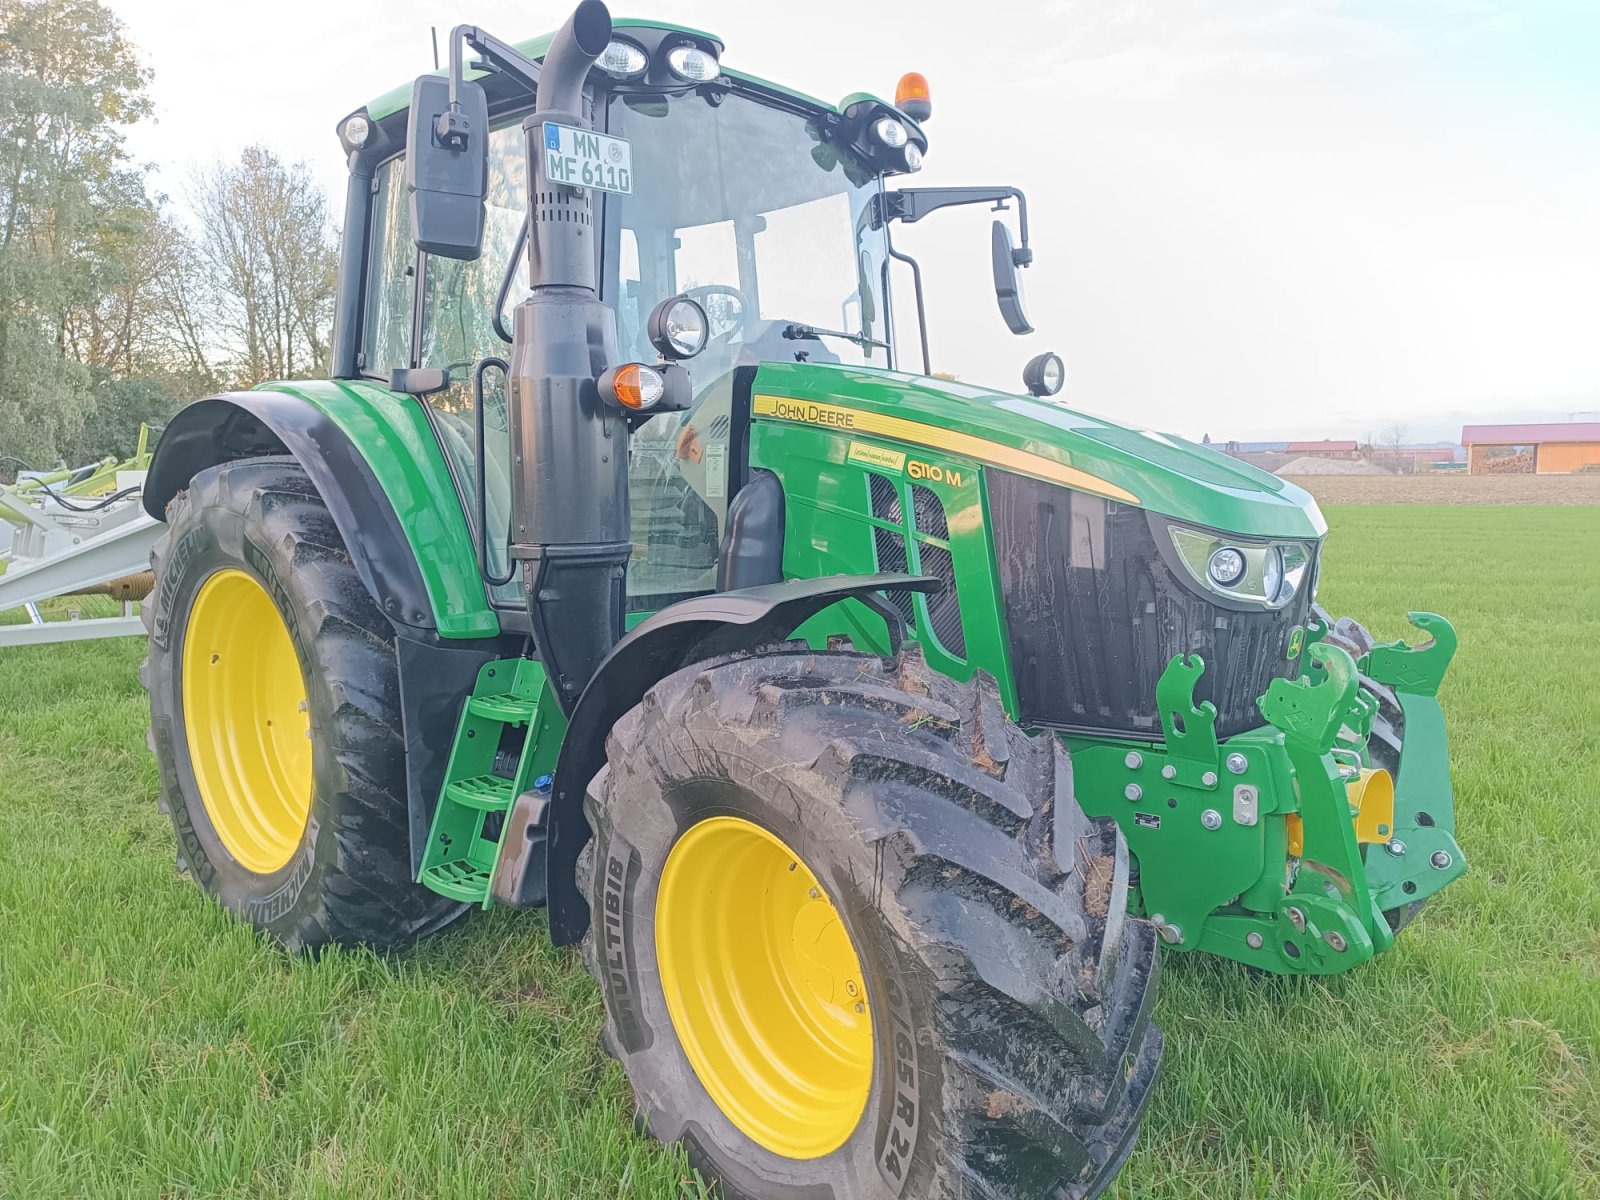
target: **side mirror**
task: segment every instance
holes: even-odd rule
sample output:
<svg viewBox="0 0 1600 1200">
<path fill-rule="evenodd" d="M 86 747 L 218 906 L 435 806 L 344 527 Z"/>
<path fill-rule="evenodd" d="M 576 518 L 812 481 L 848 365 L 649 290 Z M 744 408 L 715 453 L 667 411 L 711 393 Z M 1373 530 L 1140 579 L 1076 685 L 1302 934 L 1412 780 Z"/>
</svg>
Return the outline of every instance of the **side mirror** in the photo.
<svg viewBox="0 0 1600 1200">
<path fill-rule="evenodd" d="M 1017 258 L 1009 229 L 1002 220 L 997 219 L 992 222 L 991 246 L 994 287 L 1002 316 L 1010 331 L 1019 335 L 1034 332 L 1024 310 Z"/>
<path fill-rule="evenodd" d="M 486 96 L 481 85 L 468 81 L 458 82 L 455 105 L 451 104 L 449 79 L 425 74 L 415 80 L 409 116 L 406 168 L 414 239 L 419 250 L 453 259 L 476 260 L 481 253 L 485 226 L 489 127 Z"/>
</svg>

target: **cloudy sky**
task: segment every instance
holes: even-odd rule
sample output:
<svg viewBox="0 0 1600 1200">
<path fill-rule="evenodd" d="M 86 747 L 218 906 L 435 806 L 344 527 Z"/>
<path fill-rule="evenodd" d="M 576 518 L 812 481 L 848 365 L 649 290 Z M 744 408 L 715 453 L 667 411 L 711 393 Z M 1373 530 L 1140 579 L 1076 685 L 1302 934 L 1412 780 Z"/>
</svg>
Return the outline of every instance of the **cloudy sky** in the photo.
<svg viewBox="0 0 1600 1200">
<path fill-rule="evenodd" d="M 827 98 L 862 89 L 890 95 L 901 71 L 919 69 L 930 77 L 936 108 L 923 184 L 1014 183 L 1028 193 L 1036 263 L 1025 276 L 1035 335 L 1011 338 L 999 320 L 987 282 L 987 211 L 945 211 L 906 231 L 899 243 L 924 259 L 935 369 L 1012 387 L 1027 356 L 1051 348 L 1066 357 L 1071 402 L 1091 411 L 1196 437 L 1361 436 L 1402 422 L 1413 439 L 1455 436 L 1463 419 L 1563 419 L 1600 410 L 1600 0 L 1054 0 L 1032 4 L 812 0 L 802 7 L 744 0 L 657 0 L 613 11 L 694 25 L 721 35 L 729 64 Z M 331 126 L 344 113 L 433 65 L 428 29 L 470 20 L 515 42 L 560 22 L 563 4 L 481 0 L 460 9 L 432 0 L 285 0 L 231 9 L 209 0 L 111 0 L 151 65 L 159 121 L 129 139 L 139 158 L 160 164 L 159 187 L 180 194 L 190 166 L 257 140 L 311 165 L 342 204 L 342 164 Z"/>
</svg>

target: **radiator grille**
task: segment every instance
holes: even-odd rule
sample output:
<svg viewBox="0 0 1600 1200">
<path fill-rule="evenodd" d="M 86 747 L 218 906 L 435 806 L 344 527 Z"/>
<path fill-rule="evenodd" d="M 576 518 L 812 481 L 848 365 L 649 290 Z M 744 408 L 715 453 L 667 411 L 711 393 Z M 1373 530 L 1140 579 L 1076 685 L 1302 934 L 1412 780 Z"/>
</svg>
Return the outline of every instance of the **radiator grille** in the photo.
<svg viewBox="0 0 1600 1200">
<path fill-rule="evenodd" d="M 1217 735 L 1228 736 L 1264 724 L 1255 702 L 1273 678 L 1291 673 L 1286 653 L 1291 630 L 1308 618 L 1310 595 L 1304 592 L 1283 609 L 1239 611 L 1216 603 L 1164 556 L 1156 537 L 1169 536 L 1164 518 L 1080 492 L 994 470 L 988 474 L 993 530 L 1013 673 L 1025 724 L 1159 737 L 1160 725 L 1155 699 L 1155 683 L 1175 654 L 1199 653 L 1207 664 L 1195 695 L 1217 705 Z"/>
</svg>

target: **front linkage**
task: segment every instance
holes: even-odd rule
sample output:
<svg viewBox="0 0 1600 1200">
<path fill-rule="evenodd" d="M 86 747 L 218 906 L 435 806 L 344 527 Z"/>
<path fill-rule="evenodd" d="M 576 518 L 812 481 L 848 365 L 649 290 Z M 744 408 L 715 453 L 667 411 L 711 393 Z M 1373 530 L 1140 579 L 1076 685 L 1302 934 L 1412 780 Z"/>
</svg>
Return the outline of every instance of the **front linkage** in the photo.
<svg viewBox="0 0 1600 1200">
<path fill-rule="evenodd" d="M 1206 666 L 1198 656 L 1175 656 L 1156 685 L 1164 743 L 1071 739 L 1076 793 L 1086 813 L 1116 819 L 1139 863 L 1130 904 L 1157 925 L 1165 942 L 1179 950 L 1204 950 L 1282 974 L 1337 974 L 1388 949 L 1406 911 L 1462 874 L 1467 864 L 1454 838 L 1454 813 L 1443 717 L 1437 691 L 1457 645 L 1450 622 L 1430 613 L 1410 613 L 1411 623 L 1432 639 L 1413 646 L 1402 641 L 1376 646 L 1358 663 L 1341 647 L 1325 642 L 1326 625 L 1309 625 L 1301 674 L 1274 680 L 1257 704 L 1268 724 L 1219 743 L 1215 735 L 1215 708 L 1192 697 Z M 1404 737 L 1397 781 L 1372 766 L 1367 744 L 1379 703 L 1361 679 L 1393 689 L 1404 716 Z"/>
</svg>

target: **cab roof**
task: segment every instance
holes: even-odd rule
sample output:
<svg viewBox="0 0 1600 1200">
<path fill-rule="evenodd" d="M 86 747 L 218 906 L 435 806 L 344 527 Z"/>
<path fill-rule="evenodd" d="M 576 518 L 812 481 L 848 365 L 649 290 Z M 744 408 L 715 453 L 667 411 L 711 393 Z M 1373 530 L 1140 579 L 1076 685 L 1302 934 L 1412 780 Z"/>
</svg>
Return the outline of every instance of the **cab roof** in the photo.
<svg viewBox="0 0 1600 1200">
<path fill-rule="evenodd" d="M 722 74 L 763 89 L 781 94 L 817 110 L 836 113 L 858 100 L 878 98 L 861 93 L 852 94 L 837 106 L 793 89 L 722 65 Z M 673 23 L 637 18 L 615 18 L 613 22 L 613 30 L 650 29 L 681 33 L 715 43 L 720 53 L 724 45 L 721 38 L 709 32 Z M 366 107 L 368 115 L 375 120 L 381 120 L 408 108 L 414 84 L 407 82 L 372 100 Z M 533 60 L 541 60 L 555 34 L 551 32 L 512 45 Z M 467 69 L 465 77 L 471 79 L 481 78 L 488 73 Z M 447 71 L 440 69 L 430 73 L 443 78 Z"/>
</svg>

